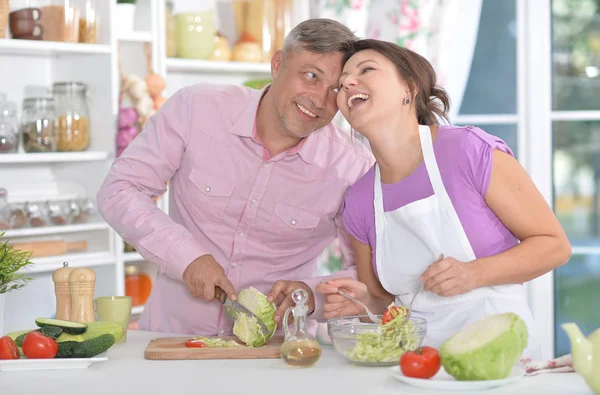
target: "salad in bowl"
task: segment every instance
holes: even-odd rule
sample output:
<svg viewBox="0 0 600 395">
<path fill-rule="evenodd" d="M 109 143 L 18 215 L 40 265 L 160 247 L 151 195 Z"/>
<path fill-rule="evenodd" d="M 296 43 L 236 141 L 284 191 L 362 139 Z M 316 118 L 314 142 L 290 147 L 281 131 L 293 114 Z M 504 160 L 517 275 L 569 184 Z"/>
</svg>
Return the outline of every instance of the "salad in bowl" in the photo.
<svg viewBox="0 0 600 395">
<path fill-rule="evenodd" d="M 389 366 L 398 364 L 401 357 L 405 352 L 415 350 L 420 347 L 427 330 L 427 323 L 425 319 L 420 317 L 410 317 L 407 321 L 406 316 L 407 311 L 404 307 L 391 304 L 382 315 L 377 317 L 382 318 L 382 324 L 377 324 L 372 322 L 367 315 L 341 317 L 329 320 L 327 324 L 328 333 L 332 340 L 334 348 L 347 359 L 356 364 L 376 366 Z"/>
</svg>

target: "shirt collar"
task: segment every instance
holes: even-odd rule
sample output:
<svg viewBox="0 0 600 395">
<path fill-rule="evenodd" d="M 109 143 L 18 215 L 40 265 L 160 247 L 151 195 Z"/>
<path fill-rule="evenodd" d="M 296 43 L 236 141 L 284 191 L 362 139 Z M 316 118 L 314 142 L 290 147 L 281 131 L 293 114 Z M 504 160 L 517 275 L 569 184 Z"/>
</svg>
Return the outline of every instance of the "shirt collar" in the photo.
<svg viewBox="0 0 600 395">
<path fill-rule="evenodd" d="M 258 142 L 259 140 L 255 133 L 255 129 L 256 115 L 260 101 L 271 86 L 269 85 L 260 90 L 251 89 L 249 93 L 249 97 L 246 105 L 238 117 L 234 122 L 230 130 L 232 133 L 241 137 L 248 137 Z M 309 164 L 314 165 L 318 163 L 318 155 L 319 151 L 318 147 L 319 133 L 325 133 L 329 132 L 327 125 L 324 128 L 316 130 L 307 137 L 302 140 L 295 146 L 287 150 L 287 155 L 293 155 L 297 154 L 304 161 Z"/>
</svg>

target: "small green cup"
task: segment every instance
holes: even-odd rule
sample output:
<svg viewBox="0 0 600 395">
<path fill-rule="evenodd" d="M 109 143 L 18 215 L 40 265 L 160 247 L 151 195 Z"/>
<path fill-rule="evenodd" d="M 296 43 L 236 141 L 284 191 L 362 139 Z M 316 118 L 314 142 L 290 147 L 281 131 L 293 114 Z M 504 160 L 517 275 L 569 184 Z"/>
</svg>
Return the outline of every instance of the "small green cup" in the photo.
<svg viewBox="0 0 600 395">
<path fill-rule="evenodd" d="M 123 327 L 124 336 L 115 343 L 125 343 L 126 341 L 127 331 L 131 315 L 132 303 L 132 298 L 129 296 L 105 296 L 96 298 L 94 302 L 95 306 L 95 311 L 99 321 L 105 321 L 117 323 Z"/>
</svg>

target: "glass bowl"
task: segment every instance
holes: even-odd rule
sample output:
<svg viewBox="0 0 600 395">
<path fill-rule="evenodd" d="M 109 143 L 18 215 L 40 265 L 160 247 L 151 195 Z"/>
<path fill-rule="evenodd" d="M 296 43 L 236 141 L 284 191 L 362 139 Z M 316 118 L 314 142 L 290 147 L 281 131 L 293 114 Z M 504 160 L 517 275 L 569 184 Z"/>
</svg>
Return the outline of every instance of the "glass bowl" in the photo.
<svg viewBox="0 0 600 395">
<path fill-rule="evenodd" d="M 409 322 L 403 325 L 401 329 L 375 324 L 366 315 L 351 316 L 332 319 L 327 322 L 328 333 L 337 352 L 353 363 L 361 365 L 374 366 L 390 366 L 397 365 L 403 353 L 407 351 L 419 348 L 427 332 L 427 321 L 420 317 L 411 317 Z"/>
</svg>

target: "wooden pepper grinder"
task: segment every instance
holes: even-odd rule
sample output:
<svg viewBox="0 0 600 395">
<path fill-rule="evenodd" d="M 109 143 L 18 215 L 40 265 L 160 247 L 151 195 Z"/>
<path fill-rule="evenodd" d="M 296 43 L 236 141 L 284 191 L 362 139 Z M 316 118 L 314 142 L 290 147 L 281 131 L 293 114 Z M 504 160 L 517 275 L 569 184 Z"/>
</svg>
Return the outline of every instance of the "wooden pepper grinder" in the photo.
<svg viewBox="0 0 600 395">
<path fill-rule="evenodd" d="M 83 323 L 94 322 L 95 320 L 94 304 L 95 284 L 96 276 L 94 270 L 87 268 L 77 268 L 70 273 L 69 278 L 71 293 L 71 302 L 72 306 L 71 321 Z"/>
<path fill-rule="evenodd" d="M 68 262 L 64 262 L 62 268 L 55 270 L 52 276 L 54 283 L 56 302 L 56 319 L 69 321 L 71 318 L 71 302 L 72 304 L 71 291 L 69 277 L 70 273 L 74 270 L 68 266 Z"/>
</svg>

